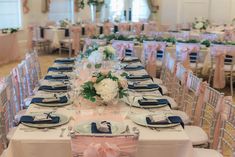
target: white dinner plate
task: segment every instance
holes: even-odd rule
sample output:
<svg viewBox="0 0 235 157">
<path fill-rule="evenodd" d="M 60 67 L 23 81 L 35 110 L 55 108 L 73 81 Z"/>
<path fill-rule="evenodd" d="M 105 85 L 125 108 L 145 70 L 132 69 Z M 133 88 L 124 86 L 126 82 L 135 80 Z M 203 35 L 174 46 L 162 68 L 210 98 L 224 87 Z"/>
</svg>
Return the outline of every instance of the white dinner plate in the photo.
<svg viewBox="0 0 235 157">
<path fill-rule="evenodd" d="M 91 123 L 94 122 L 100 122 L 98 121 L 86 121 L 88 122 L 83 122 L 75 126 L 75 131 L 82 134 L 92 134 L 91 131 Z M 116 135 L 124 133 L 126 129 L 126 127 L 123 123 L 112 121 L 108 121 L 112 124 L 111 125 L 112 134 Z"/>
<path fill-rule="evenodd" d="M 147 127 L 160 128 L 165 128 L 174 127 L 180 125 L 180 123 L 169 124 L 163 125 L 151 125 L 147 124 L 146 119 L 147 116 L 152 115 L 156 115 L 164 117 L 167 117 L 163 114 L 165 113 L 160 113 L 156 114 L 145 114 L 131 115 L 130 118 L 133 122 L 139 125 Z M 168 116 L 170 116 L 169 114 Z"/>
<path fill-rule="evenodd" d="M 30 127 L 42 129 L 40 128 L 51 128 L 60 126 L 68 123 L 70 119 L 70 118 L 66 116 L 61 114 L 54 113 L 50 115 L 57 116 L 61 117 L 60 118 L 60 122 L 59 123 L 51 124 L 39 124 L 25 123 L 21 123 L 24 125 Z M 34 116 L 39 114 L 43 114 L 43 112 L 41 113 L 29 114 L 30 116 Z"/>
<path fill-rule="evenodd" d="M 66 103 L 32 103 L 34 104 L 45 107 L 61 107 L 69 105 L 73 103 L 71 100 L 67 100 L 69 101 Z"/>
</svg>

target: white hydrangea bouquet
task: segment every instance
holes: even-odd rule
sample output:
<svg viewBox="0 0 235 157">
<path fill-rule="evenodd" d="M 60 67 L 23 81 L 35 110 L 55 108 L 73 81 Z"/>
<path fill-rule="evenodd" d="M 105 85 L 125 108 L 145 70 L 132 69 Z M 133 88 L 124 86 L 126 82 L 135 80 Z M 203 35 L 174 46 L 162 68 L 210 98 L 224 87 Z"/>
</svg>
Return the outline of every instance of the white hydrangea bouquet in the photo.
<svg viewBox="0 0 235 157">
<path fill-rule="evenodd" d="M 100 47 L 99 46 L 98 51 L 103 54 L 103 59 L 106 60 L 113 60 L 115 56 L 115 49 L 111 46 L 103 46 L 105 47 Z"/>
<path fill-rule="evenodd" d="M 70 24 L 71 26 L 71 21 L 67 19 L 63 19 L 65 20 L 61 20 L 59 21 L 60 27 L 62 27 L 67 28 Z"/>
<path fill-rule="evenodd" d="M 206 30 L 209 25 L 209 20 L 202 17 L 198 18 L 195 18 L 195 22 L 193 24 L 193 28 L 197 30 Z"/>
<path fill-rule="evenodd" d="M 90 102 L 95 102 L 100 99 L 106 104 L 115 100 L 115 99 L 122 98 L 126 96 L 127 96 L 127 81 L 123 78 L 120 76 L 116 75 L 110 71 L 105 71 L 94 74 L 92 77 L 89 81 L 84 83 L 81 87 L 82 87 L 81 91 L 81 95 L 86 99 L 92 101 Z"/>
</svg>

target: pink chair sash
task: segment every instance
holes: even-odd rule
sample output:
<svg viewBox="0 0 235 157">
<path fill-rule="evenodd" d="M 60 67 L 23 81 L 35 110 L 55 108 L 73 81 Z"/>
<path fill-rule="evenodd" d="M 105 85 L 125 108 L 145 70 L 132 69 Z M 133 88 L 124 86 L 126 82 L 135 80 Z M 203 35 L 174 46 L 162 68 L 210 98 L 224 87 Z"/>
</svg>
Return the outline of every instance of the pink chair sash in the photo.
<svg viewBox="0 0 235 157">
<path fill-rule="evenodd" d="M 86 28 L 86 30 L 87 36 L 91 37 L 95 35 L 96 33 L 96 25 L 94 24 L 87 24 L 85 28 Z"/>
<path fill-rule="evenodd" d="M 157 68 L 156 59 L 156 55 L 157 51 L 162 50 L 164 52 L 166 45 L 165 43 L 149 42 L 148 42 L 144 44 L 144 53 L 146 57 L 147 55 L 147 60 L 146 69 L 150 76 L 152 77 L 156 77 Z"/>
<path fill-rule="evenodd" d="M 30 25 L 29 27 L 28 25 L 28 35 L 27 44 L 28 50 L 31 50 L 29 51 L 33 50 L 33 34 L 34 26 Z"/>
<path fill-rule="evenodd" d="M 112 25 L 109 21 L 108 23 L 105 23 L 103 27 L 104 29 L 104 35 L 110 35 L 111 33 L 111 29 Z"/>
<path fill-rule="evenodd" d="M 139 23 L 133 23 L 132 26 L 133 32 L 134 30 L 136 35 L 140 35 L 142 31 L 142 23 L 138 22 Z"/>
<path fill-rule="evenodd" d="M 75 51 L 75 54 L 80 51 L 80 39 L 81 27 L 73 27 L 71 28 L 72 36 L 72 47 Z"/>
<path fill-rule="evenodd" d="M 227 96 L 225 97 L 224 97 L 219 106 L 220 107 L 219 111 L 220 109 L 219 113 L 220 112 L 215 128 L 213 140 L 213 146 L 211 146 L 215 149 L 219 148 L 218 147 L 220 134 L 220 130 L 222 126 L 222 124 L 224 120 L 228 120 L 229 112 L 230 109 L 228 105 L 225 104 L 225 101 L 230 101 L 232 104 L 233 98 L 232 100 L 232 96 Z"/>
<path fill-rule="evenodd" d="M 120 149 L 114 144 L 104 143 L 105 144 L 96 143 L 98 144 L 93 143 L 88 146 L 88 147 L 84 152 L 84 157 L 119 157 L 120 153 Z"/>
<path fill-rule="evenodd" d="M 112 45 L 116 50 L 116 53 L 119 59 L 123 59 L 125 56 L 125 50 L 127 49 L 131 49 L 133 52 L 133 48 L 134 44 L 131 42 L 123 41 L 114 41 Z"/>
<path fill-rule="evenodd" d="M 206 87 L 208 86 L 207 82 L 202 82 L 196 94 L 198 94 L 198 98 L 195 110 L 194 118 L 195 116 L 194 121 L 194 125 L 198 125 L 200 124 L 201 110 L 204 103 L 205 97 Z"/>
<path fill-rule="evenodd" d="M 235 57 L 235 46 L 231 46 L 217 45 L 213 45 L 213 47 L 211 49 L 211 55 L 215 57 L 215 69 L 213 83 L 213 87 L 216 88 L 221 89 L 225 87 L 225 82 L 224 65 L 224 61 L 225 57 L 227 54 Z"/>
<path fill-rule="evenodd" d="M 197 54 L 200 50 L 200 45 L 198 44 L 192 44 L 178 43 L 176 46 L 176 51 L 180 53 L 181 59 L 183 66 L 187 69 L 191 69 L 190 64 L 189 54 L 193 52 L 197 52 Z"/>
<path fill-rule="evenodd" d="M 130 25 L 127 23 L 120 23 L 118 26 L 119 33 L 123 33 L 129 31 Z"/>
</svg>

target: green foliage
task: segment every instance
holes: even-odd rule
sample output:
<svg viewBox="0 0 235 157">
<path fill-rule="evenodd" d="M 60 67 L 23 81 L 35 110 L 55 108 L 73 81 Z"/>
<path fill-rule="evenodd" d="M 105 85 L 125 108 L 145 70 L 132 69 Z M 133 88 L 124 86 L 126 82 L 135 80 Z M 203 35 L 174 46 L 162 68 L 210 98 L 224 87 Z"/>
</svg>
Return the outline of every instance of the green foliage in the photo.
<svg viewBox="0 0 235 157">
<path fill-rule="evenodd" d="M 96 98 L 95 98 L 97 94 L 95 88 L 94 89 L 94 85 L 91 81 L 87 81 L 89 82 L 85 82 L 81 87 L 82 87 L 82 92 L 81 92 L 83 97 L 86 99 L 91 101 L 94 102 L 96 101 Z"/>
<path fill-rule="evenodd" d="M 205 40 L 201 42 L 201 44 L 207 46 L 205 47 L 210 47 L 211 44 L 209 40 Z"/>
</svg>

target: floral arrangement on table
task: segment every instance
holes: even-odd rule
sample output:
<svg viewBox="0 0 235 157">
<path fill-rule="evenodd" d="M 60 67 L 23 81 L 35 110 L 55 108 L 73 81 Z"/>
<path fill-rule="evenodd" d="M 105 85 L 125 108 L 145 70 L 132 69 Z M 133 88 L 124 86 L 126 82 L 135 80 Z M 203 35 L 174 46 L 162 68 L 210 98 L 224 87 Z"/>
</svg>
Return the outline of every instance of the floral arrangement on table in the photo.
<svg viewBox="0 0 235 157">
<path fill-rule="evenodd" d="M 81 94 L 84 98 L 93 102 L 96 102 L 97 99 L 101 99 L 103 102 L 108 103 L 114 100 L 115 99 L 122 98 L 126 96 L 127 96 L 127 83 L 125 79 L 120 76 L 116 75 L 110 71 L 104 71 L 93 75 L 91 79 L 87 82 L 84 83 L 81 87 L 82 87 Z"/>
<path fill-rule="evenodd" d="M 235 42 L 229 42 L 217 41 L 213 41 L 210 43 L 220 45 L 235 45 Z"/>
<path fill-rule="evenodd" d="M 209 20 L 208 19 L 200 18 L 195 18 L 195 22 L 193 22 L 193 28 L 197 30 L 206 30 L 209 25 Z"/>
<path fill-rule="evenodd" d="M 60 27 L 65 27 L 65 28 L 69 26 L 70 24 L 71 26 L 71 21 L 67 19 L 63 19 L 65 20 L 61 20 L 59 21 Z"/>
<path fill-rule="evenodd" d="M 96 6 L 100 5 L 104 3 L 104 0 L 88 0 L 87 3 L 89 5 L 96 5 Z"/>
<path fill-rule="evenodd" d="M 5 34 L 11 34 L 15 33 L 19 31 L 19 28 L 4 28 L 6 29 L 2 29 L 2 33 Z"/>
<path fill-rule="evenodd" d="M 109 45 L 109 46 L 100 47 L 99 46 L 98 51 L 103 54 L 103 59 L 106 60 L 113 60 L 115 56 L 115 52 L 116 52 L 114 48 L 113 47 Z"/>
</svg>

